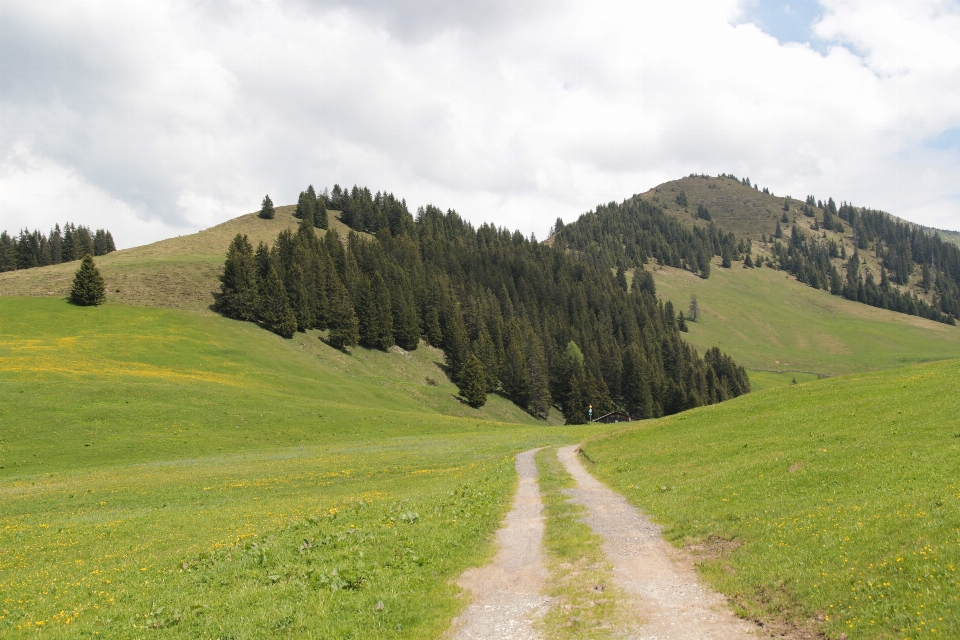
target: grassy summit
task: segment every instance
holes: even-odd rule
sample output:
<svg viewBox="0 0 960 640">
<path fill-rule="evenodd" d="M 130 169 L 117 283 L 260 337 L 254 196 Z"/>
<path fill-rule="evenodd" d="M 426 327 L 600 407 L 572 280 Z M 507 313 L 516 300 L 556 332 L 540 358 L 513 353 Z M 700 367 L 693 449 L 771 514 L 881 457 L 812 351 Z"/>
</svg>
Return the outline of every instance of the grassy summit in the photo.
<svg viewBox="0 0 960 640">
<path fill-rule="evenodd" d="M 856 375 L 756 393 L 718 405 L 639 425 L 589 441 L 584 448 L 595 474 L 663 524 L 666 537 L 698 557 L 702 573 L 748 616 L 826 633 L 828 637 L 958 637 L 960 633 L 960 529 L 960 403 L 955 392 L 960 381 L 960 360 L 861 375 Z"/>
<path fill-rule="evenodd" d="M 276 207 L 276 217 L 271 220 L 260 219 L 256 213 L 243 215 L 201 232 L 115 252 L 94 259 L 106 282 L 108 301 L 143 306 L 149 306 L 209 313 L 213 300 L 212 293 L 219 288 L 218 277 L 222 271 L 224 256 L 231 240 L 239 233 L 246 234 L 254 246 L 261 241 L 270 246 L 283 229 L 296 230 L 299 221 L 293 216 L 294 206 Z M 0 295 L 65 297 L 69 294 L 72 277 L 80 263 L 70 262 L 46 267 L 0 273 Z M 345 238 L 349 230 L 331 212 L 329 224 Z"/>
</svg>

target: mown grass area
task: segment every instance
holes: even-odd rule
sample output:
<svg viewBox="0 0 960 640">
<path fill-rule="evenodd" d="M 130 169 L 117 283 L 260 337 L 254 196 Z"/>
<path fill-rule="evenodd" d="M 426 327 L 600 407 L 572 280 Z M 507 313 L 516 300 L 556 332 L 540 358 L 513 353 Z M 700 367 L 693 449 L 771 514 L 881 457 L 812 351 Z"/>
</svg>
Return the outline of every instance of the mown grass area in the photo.
<svg viewBox="0 0 960 640">
<path fill-rule="evenodd" d="M 584 432 L 535 421 L 498 396 L 478 411 L 458 402 L 428 349 L 409 353 L 335 352 L 311 334 L 286 342 L 250 324 L 175 311 L 115 305 L 82 309 L 53 298 L 0 298 L 0 564 L 0 636 L 22 637 L 26 629 L 46 637 L 141 637 L 146 634 L 175 637 L 258 638 L 293 634 L 320 637 L 436 637 L 463 604 L 450 581 L 467 566 L 482 562 L 490 551 L 488 541 L 508 506 L 515 482 L 511 455 L 531 447 L 573 441 Z"/>
<path fill-rule="evenodd" d="M 240 216 L 201 232 L 115 252 L 94 259 L 105 280 L 108 301 L 136 305 L 186 310 L 211 315 L 212 293 L 219 290 L 219 280 L 228 246 L 237 233 L 246 234 L 255 248 L 260 241 L 270 246 L 282 230 L 296 230 L 299 220 L 294 217 L 295 205 L 277 207 L 274 220 L 265 220 L 252 213 Z M 46 296 L 62 298 L 69 294 L 72 279 L 79 266 L 79 261 L 45 267 L 0 273 L 0 296 Z M 330 226 L 345 239 L 349 230 L 337 217 L 337 212 L 329 211 Z M 326 233 L 318 229 L 317 234 Z"/>
<path fill-rule="evenodd" d="M 798 382 L 816 378 L 818 374 L 831 376 L 897 367 L 920 362 L 960 357 L 960 328 L 852 302 L 802 284 L 782 272 L 769 269 L 743 269 L 739 262 L 731 269 L 713 268 L 707 281 L 685 271 L 664 267 L 653 272 L 658 294 L 686 314 L 692 294 L 697 296 L 702 315 L 699 322 L 688 322 L 689 332 L 683 337 L 702 353 L 711 346 L 718 346 L 750 370 L 751 381 L 756 390 L 790 383 L 795 376 Z"/>
<path fill-rule="evenodd" d="M 744 616 L 802 627 L 814 626 L 831 638 L 960 637 L 960 400 L 956 393 L 960 379 L 960 361 L 953 360 L 873 373 L 853 375 L 751 394 L 725 403 L 650 422 L 588 440 L 583 448 L 595 464 L 590 470 L 664 525 L 665 536 L 676 544 L 707 551 L 698 566 L 715 588 L 731 597 Z"/>
<path fill-rule="evenodd" d="M 555 447 L 538 451 L 535 458 L 545 519 L 544 543 L 550 575 L 546 591 L 553 601 L 541 622 L 544 637 L 554 639 L 602 639 L 620 637 L 631 623 L 622 603 L 622 595 L 612 581 L 612 570 L 601 548 L 602 540 L 583 520 L 586 510 L 583 506 L 573 503 L 565 490 L 576 487 L 574 479 L 567 473 L 558 459 Z"/>
</svg>

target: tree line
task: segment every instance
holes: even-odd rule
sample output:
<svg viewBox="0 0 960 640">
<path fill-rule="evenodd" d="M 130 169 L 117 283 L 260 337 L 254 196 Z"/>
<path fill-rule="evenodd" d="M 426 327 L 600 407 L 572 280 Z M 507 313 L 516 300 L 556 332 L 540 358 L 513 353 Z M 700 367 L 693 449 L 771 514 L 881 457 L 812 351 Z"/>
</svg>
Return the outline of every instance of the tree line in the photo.
<svg viewBox="0 0 960 640">
<path fill-rule="evenodd" d="M 282 231 L 272 245 L 253 246 L 239 234 L 229 246 L 216 305 L 228 317 L 257 322 L 284 337 L 310 329 L 322 329 L 331 346 L 416 349 L 421 339 L 443 350 L 447 372 L 468 402 L 479 407 L 490 393 L 501 393 L 534 416 L 544 419 L 552 405 L 559 408 L 569 423 L 586 422 L 588 404 L 600 414 L 619 408 L 638 418 L 660 416 L 737 396 L 750 390 L 745 369 L 715 348 L 700 357 L 680 336 L 680 319 L 671 303 L 657 301 L 652 275 L 639 267 L 629 287 L 622 272 L 618 278 L 609 267 L 617 258 L 595 251 L 567 251 L 567 245 L 580 237 L 579 222 L 564 226 L 551 245 L 487 224 L 475 227 L 451 210 L 444 212 L 433 206 L 420 207 L 414 217 L 400 198 L 355 187 L 349 193 L 337 187 L 311 198 L 326 210 L 327 203 L 347 209 L 341 216 L 352 228 L 375 234 L 371 239 L 351 231 L 345 240 L 330 229 L 320 237 L 305 215 L 296 232 Z M 660 228 L 646 233 L 634 232 L 634 254 L 665 252 L 668 238 Z M 684 235 L 701 252 L 715 248 L 709 235 Z M 685 229 L 663 221 L 669 234 Z"/>
<path fill-rule="evenodd" d="M 117 250 L 111 233 L 103 228 L 93 231 L 88 227 L 67 222 L 61 230 L 59 223 L 46 235 L 37 230 L 31 231 L 27 229 L 20 230 L 19 236 L 10 236 L 5 230 L 0 235 L 0 272 L 59 264 L 82 259 L 86 255 L 101 256 Z"/>
<path fill-rule="evenodd" d="M 552 242 L 559 250 L 572 249 L 598 269 L 639 268 L 653 258 L 663 265 L 686 269 L 709 279 L 712 257 L 718 255 L 737 256 L 743 248 L 732 233 L 725 233 L 712 222 L 706 227 L 688 227 L 679 218 L 664 211 L 661 207 L 635 196 L 620 203 L 613 202 L 596 207 L 595 211 L 584 214 L 573 224 L 565 225 L 561 219 L 557 220 L 552 230 Z M 699 218 L 709 219 L 709 213 L 703 206 Z"/>
</svg>

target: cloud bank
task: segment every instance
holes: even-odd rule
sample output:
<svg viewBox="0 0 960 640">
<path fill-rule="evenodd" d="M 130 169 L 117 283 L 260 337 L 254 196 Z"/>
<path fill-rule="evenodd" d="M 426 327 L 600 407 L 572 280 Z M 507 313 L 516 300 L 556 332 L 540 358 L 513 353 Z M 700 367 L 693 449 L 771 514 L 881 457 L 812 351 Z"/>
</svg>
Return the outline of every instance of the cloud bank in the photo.
<svg viewBox="0 0 960 640">
<path fill-rule="evenodd" d="M 558 216 L 570 220 L 598 203 L 618 200 L 684 174 L 733 172 L 787 195 L 845 199 L 941 228 L 960 228 L 960 7 L 957 2 L 829 1 L 790 6 L 765 2 L 585 2 L 393 0 L 272 2 L 251 0 L 202 2 L 3 2 L 0 6 L 0 228 L 49 227 L 66 219 L 111 229 L 123 247 L 203 228 L 256 208 L 266 192 L 278 203 L 291 203 L 306 185 L 359 184 L 405 196 L 412 207 L 430 202 L 479 222 L 488 221 L 542 236 Z M 780 15 L 791 17 L 789 29 L 776 21 Z"/>
</svg>

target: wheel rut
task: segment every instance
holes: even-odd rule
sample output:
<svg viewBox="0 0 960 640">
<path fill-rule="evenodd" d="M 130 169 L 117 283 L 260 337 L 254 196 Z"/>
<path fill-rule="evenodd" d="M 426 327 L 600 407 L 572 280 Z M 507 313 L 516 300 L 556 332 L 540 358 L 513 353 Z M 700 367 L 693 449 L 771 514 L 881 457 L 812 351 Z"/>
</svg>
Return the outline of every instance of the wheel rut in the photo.
<svg viewBox="0 0 960 640">
<path fill-rule="evenodd" d="M 660 528 L 639 512 L 621 496 L 598 481 L 585 470 L 578 457 L 578 445 L 559 448 L 558 457 L 565 468 L 577 482 L 577 488 L 568 491 L 573 501 L 587 508 L 586 523 L 604 539 L 603 549 L 608 561 L 612 564 L 614 581 L 631 599 L 644 624 L 627 636 L 639 640 L 728 640 L 757 637 L 758 627 L 738 618 L 729 611 L 725 598 L 701 585 L 692 565 L 678 560 L 672 547 L 662 539 Z"/>
<path fill-rule="evenodd" d="M 486 566 L 465 571 L 457 583 L 473 595 L 471 604 L 453 623 L 449 636 L 455 640 L 536 640 L 541 638 L 534 625 L 536 618 L 545 611 L 550 599 L 541 593 L 548 575 L 542 545 L 544 528 L 543 509 L 537 482 L 537 471 L 533 456 L 540 449 L 535 449 L 517 455 L 515 465 L 520 479 L 513 505 L 497 535 L 498 551 L 492 562 Z"/>
</svg>

